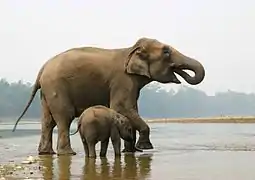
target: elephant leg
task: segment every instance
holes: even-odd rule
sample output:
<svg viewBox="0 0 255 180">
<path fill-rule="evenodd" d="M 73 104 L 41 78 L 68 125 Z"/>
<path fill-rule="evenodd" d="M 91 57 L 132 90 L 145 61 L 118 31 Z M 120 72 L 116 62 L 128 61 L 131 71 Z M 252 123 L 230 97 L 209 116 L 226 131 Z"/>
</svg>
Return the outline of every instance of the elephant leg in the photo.
<svg viewBox="0 0 255 180">
<path fill-rule="evenodd" d="M 60 155 L 70 154 L 71 155 L 76 155 L 76 154 L 71 147 L 69 132 L 71 123 L 70 119 L 62 115 L 58 114 L 59 115 L 55 115 L 55 116 L 57 120 L 58 133 L 57 150 L 57 154 Z"/>
<path fill-rule="evenodd" d="M 64 85 L 63 86 L 64 83 L 60 84 L 54 84 L 50 86 L 48 86 L 48 89 L 45 89 L 46 99 L 48 103 L 53 117 L 57 125 L 58 130 L 57 149 L 57 154 L 60 155 L 70 154 L 71 155 L 76 155 L 76 154 L 71 147 L 70 138 L 70 127 L 75 115 L 75 111 L 74 107 L 69 98 L 68 93 L 64 90 L 66 89 Z"/>
<path fill-rule="evenodd" d="M 96 154 L 95 147 L 96 143 L 92 142 L 88 142 L 89 156 L 89 158 L 96 158 Z"/>
<path fill-rule="evenodd" d="M 123 152 L 143 152 L 143 148 L 144 150 L 149 149 L 153 149 L 153 145 L 151 144 L 149 136 L 150 132 L 149 126 L 142 120 L 139 122 L 143 123 L 145 128 L 139 131 L 139 138 L 137 143 L 135 146 L 136 138 L 136 134 L 134 137 L 135 140 L 133 142 L 129 142 L 125 141 L 124 145 L 124 149 Z"/>
<path fill-rule="evenodd" d="M 108 147 L 109 141 L 109 137 L 107 140 L 103 141 L 101 141 L 101 148 L 100 153 L 100 157 L 106 157 L 106 155 Z"/>
<path fill-rule="evenodd" d="M 134 141 L 133 142 L 125 141 L 124 139 L 124 150 L 123 148 L 122 152 L 143 152 L 143 150 L 136 148 L 135 144 L 136 142 L 136 131 L 133 131 L 133 137 Z"/>
<path fill-rule="evenodd" d="M 142 120 L 141 119 L 140 124 L 142 124 L 142 127 L 139 132 L 139 138 L 136 144 L 135 148 L 143 149 L 145 150 L 149 149 L 153 149 L 154 148 L 151 142 L 150 141 L 150 129 L 146 122 Z"/>
<path fill-rule="evenodd" d="M 132 147 L 136 149 L 136 151 L 140 151 L 138 149 L 144 150 L 149 149 L 153 149 L 153 146 L 151 142 L 150 141 L 150 128 L 146 122 L 140 117 L 137 111 L 137 109 L 133 110 L 131 110 L 130 114 L 125 115 L 132 121 L 132 123 L 134 128 L 139 131 L 139 138 L 136 145 Z"/>
<path fill-rule="evenodd" d="M 137 151 L 136 147 L 142 150 L 145 149 L 153 149 L 153 145 L 150 141 L 150 129 L 146 122 L 139 116 L 137 106 L 137 102 L 135 105 L 134 103 L 132 99 L 133 98 L 127 98 L 128 96 L 123 100 L 122 97 L 124 96 L 122 91 L 118 90 L 120 91 L 115 91 L 111 92 L 112 97 L 111 100 L 110 107 L 119 113 L 125 116 L 131 121 L 133 128 L 139 131 L 139 138 L 137 143 L 136 146 L 132 146 L 131 143 L 126 142 L 125 145 L 125 149 L 122 151 L 129 152 L 133 152 L 134 150 Z"/>
<path fill-rule="evenodd" d="M 133 142 L 125 141 L 124 139 L 124 150 L 123 148 L 122 152 L 136 152 L 135 146 L 136 140 L 136 133 L 134 130 L 133 135 L 133 137 L 134 141 Z"/>
<path fill-rule="evenodd" d="M 44 94 L 45 98 L 50 110 L 51 114 L 57 125 L 58 130 L 57 149 L 57 153 L 58 155 L 62 155 L 69 154 L 74 155 L 77 153 L 72 150 L 70 142 L 70 133 L 69 135 L 70 127 L 71 123 L 75 116 L 75 109 L 73 104 L 67 91 L 67 86 L 66 81 L 58 79 L 53 83 L 50 82 L 52 81 L 48 81 L 46 80 L 41 82 L 43 86 L 42 85 L 41 90 Z"/>
<path fill-rule="evenodd" d="M 124 140 L 124 150 L 123 148 L 122 152 L 135 152 L 135 149 L 133 148 L 134 144 L 130 142 Z"/>
<path fill-rule="evenodd" d="M 56 123 L 53 118 L 51 114 L 48 106 L 44 97 L 41 92 L 41 104 L 43 115 L 43 116 L 41 119 L 41 136 L 39 145 L 38 150 L 38 154 L 41 155 L 46 155 L 55 154 L 55 153 L 52 148 L 52 138 L 53 130 L 56 125 Z"/>
<path fill-rule="evenodd" d="M 121 150 L 120 152 L 121 145 L 121 141 L 120 134 L 116 126 L 114 126 L 113 128 L 112 126 L 111 132 L 111 136 L 110 134 L 112 144 L 113 146 L 114 151 L 115 155 L 115 157 L 120 156 L 121 156 Z"/>
<path fill-rule="evenodd" d="M 133 140 L 133 142 L 125 141 L 124 139 L 124 150 L 123 148 L 122 152 L 135 152 L 136 151 L 135 148 L 136 137 L 136 133 L 133 133 L 134 142 Z"/>
<path fill-rule="evenodd" d="M 111 139 L 113 146 L 114 152 L 116 157 L 121 156 L 121 151 L 120 150 L 121 146 L 121 142 L 120 138 L 111 138 Z"/>
</svg>

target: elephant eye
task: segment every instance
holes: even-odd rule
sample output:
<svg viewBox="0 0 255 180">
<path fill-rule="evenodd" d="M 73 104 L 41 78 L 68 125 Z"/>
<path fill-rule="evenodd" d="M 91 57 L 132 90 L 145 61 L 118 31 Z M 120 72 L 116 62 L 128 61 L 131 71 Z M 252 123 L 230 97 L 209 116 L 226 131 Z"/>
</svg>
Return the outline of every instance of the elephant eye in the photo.
<svg viewBox="0 0 255 180">
<path fill-rule="evenodd" d="M 164 57 L 165 56 L 169 57 L 171 53 L 171 50 L 167 47 L 164 47 L 163 50 Z"/>
</svg>

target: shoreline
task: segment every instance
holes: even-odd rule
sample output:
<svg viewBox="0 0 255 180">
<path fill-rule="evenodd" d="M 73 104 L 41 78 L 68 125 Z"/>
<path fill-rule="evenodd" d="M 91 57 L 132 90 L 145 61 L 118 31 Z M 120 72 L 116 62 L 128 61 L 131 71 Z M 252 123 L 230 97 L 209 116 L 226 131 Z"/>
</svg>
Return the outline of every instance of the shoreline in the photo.
<svg viewBox="0 0 255 180">
<path fill-rule="evenodd" d="M 145 122 L 148 123 L 255 123 L 255 117 L 208 117 L 204 118 L 161 118 L 149 119 L 145 119 Z"/>
</svg>

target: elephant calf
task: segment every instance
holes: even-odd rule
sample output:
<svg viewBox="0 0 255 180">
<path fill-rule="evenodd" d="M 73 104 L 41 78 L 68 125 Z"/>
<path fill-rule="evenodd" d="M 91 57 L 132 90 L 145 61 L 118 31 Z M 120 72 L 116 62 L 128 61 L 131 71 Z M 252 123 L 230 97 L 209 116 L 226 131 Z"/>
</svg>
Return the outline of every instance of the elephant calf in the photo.
<svg viewBox="0 0 255 180">
<path fill-rule="evenodd" d="M 129 119 L 114 110 L 104 106 L 100 105 L 96 105 L 85 109 L 79 118 L 78 122 L 78 126 L 77 130 L 73 133 L 71 135 L 77 134 L 78 130 L 83 144 L 86 156 L 87 157 L 96 158 L 95 145 L 101 140 L 101 146 L 100 157 L 105 157 L 108 148 L 109 138 L 111 138 L 115 154 L 115 156 L 120 156 L 121 152 L 120 153 L 121 143 L 121 138 L 128 142 L 133 143 L 134 140 L 133 135 L 133 129 Z"/>
</svg>

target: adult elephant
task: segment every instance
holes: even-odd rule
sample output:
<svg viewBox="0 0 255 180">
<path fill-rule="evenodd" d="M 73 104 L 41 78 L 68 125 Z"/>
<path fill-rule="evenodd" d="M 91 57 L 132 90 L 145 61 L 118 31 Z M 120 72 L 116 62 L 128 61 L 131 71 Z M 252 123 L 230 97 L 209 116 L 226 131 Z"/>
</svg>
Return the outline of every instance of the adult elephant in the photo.
<svg viewBox="0 0 255 180">
<path fill-rule="evenodd" d="M 197 61 L 180 53 L 172 47 L 155 39 L 145 38 L 140 38 L 132 47 L 117 49 L 107 49 L 92 47 L 73 48 L 59 54 L 47 61 L 39 71 L 30 99 L 21 115 L 18 119 L 13 130 L 14 131 L 19 121 L 25 113 L 30 105 L 38 89 L 40 89 L 41 104 L 43 115 L 41 119 L 41 136 L 40 143 L 38 148 L 39 154 L 54 154 L 52 147 L 52 136 L 53 128 L 57 125 L 58 131 L 57 150 L 57 154 L 76 154 L 71 147 L 69 135 L 69 131 L 72 120 L 80 115 L 84 109 L 94 105 L 104 105 L 113 109 L 129 118 L 132 122 L 135 129 L 139 131 L 139 138 L 136 147 L 140 149 L 154 149 L 150 141 L 150 128 L 141 118 L 138 113 L 137 102 L 141 88 L 153 81 L 157 81 L 163 83 L 172 83 L 181 84 L 174 73 L 178 74 L 186 80 L 190 84 L 195 85 L 199 83 L 204 79 L 205 73 L 204 67 Z M 135 146 L 125 141 L 124 147 L 124 151 L 134 152 Z M 193 77 L 186 73 L 184 69 L 191 70 L 196 74 Z"/>
</svg>

